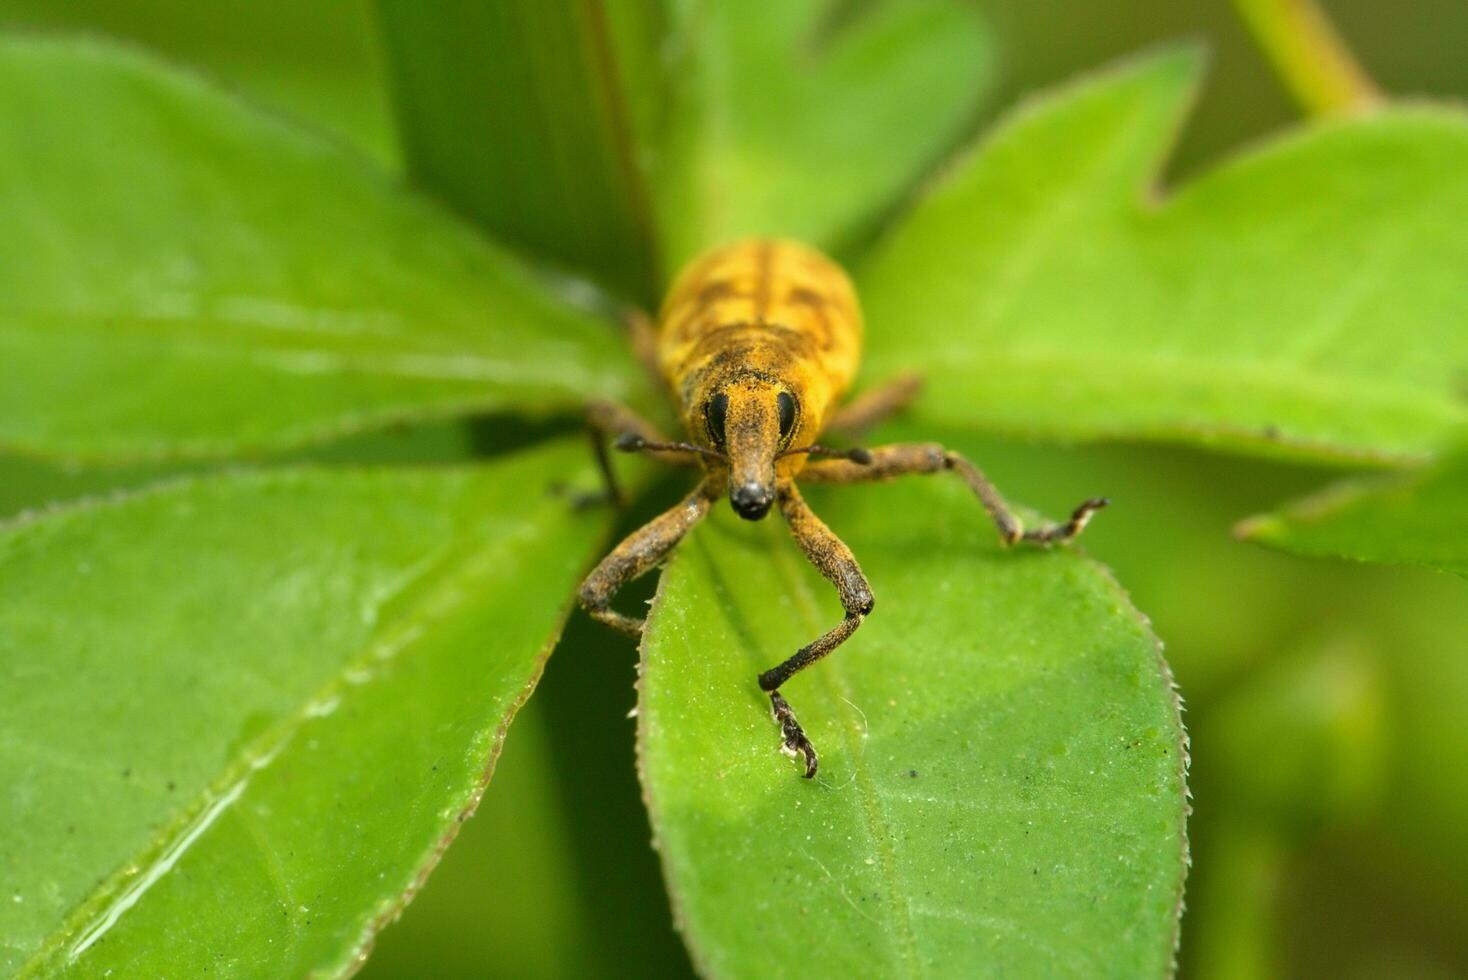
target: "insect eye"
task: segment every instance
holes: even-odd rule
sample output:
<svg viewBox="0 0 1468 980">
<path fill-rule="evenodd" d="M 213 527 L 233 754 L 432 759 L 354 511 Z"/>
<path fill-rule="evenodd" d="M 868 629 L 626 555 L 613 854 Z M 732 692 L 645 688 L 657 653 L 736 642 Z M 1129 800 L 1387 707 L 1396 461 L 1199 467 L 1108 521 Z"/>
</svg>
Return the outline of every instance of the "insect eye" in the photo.
<svg viewBox="0 0 1468 980">
<path fill-rule="evenodd" d="M 716 448 L 723 449 L 725 442 L 725 427 L 727 418 L 728 398 L 726 394 L 720 393 L 713 396 L 705 405 L 705 419 L 710 438 Z"/>
<path fill-rule="evenodd" d="M 792 433 L 796 418 L 796 405 L 792 396 L 788 392 L 780 391 L 777 397 L 777 406 L 781 439 L 788 439 Z"/>
</svg>

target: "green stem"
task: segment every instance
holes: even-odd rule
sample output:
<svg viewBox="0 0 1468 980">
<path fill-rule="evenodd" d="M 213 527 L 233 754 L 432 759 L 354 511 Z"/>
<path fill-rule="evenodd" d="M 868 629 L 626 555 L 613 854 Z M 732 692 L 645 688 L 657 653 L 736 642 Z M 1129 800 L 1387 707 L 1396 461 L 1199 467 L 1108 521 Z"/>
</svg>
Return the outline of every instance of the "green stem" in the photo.
<svg viewBox="0 0 1468 980">
<path fill-rule="evenodd" d="M 1317 114 L 1359 110 L 1379 103 L 1383 97 L 1380 90 L 1354 56 L 1316 0 L 1234 0 L 1234 5 L 1297 102 L 1310 113 Z"/>
</svg>

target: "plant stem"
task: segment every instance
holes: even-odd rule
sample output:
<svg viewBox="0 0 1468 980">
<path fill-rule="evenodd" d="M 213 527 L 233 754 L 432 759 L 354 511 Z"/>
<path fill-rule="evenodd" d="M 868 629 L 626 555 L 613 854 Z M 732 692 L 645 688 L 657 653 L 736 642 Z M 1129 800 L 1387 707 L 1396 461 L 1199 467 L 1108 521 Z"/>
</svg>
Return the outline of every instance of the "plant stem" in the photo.
<svg viewBox="0 0 1468 980">
<path fill-rule="evenodd" d="M 1380 103 L 1384 96 L 1355 57 L 1316 0 L 1234 0 L 1235 7 L 1295 99 L 1308 113 L 1321 114 L 1359 110 Z"/>
</svg>

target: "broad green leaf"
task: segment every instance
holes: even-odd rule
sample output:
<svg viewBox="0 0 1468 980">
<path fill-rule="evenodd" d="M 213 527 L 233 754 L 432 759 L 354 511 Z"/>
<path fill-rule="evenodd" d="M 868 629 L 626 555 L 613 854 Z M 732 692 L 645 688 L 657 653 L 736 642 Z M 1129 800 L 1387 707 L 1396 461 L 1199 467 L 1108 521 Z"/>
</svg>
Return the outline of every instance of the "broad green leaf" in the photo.
<svg viewBox="0 0 1468 980">
<path fill-rule="evenodd" d="M 552 296 L 526 270 L 431 207 L 401 192 L 342 149 L 299 132 L 138 55 L 89 44 L 10 40 L 0 49 L 0 447 L 68 457 L 120 459 L 229 454 L 301 444 L 398 420 L 509 406 L 543 409 L 576 403 L 590 393 L 620 394 L 631 374 L 621 340 L 609 324 Z"/>
<path fill-rule="evenodd" d="M 858 271 L 868 319 L 872 379 L 906 369 L 926 370 L 931 386 L 917 409 L 921 417 L 1015 433 L 1071 437 L 1158 437 L 1331 458 L 1398 460 L 1425 456 L 1468 416 L 1460 388 L 1462 365 L 1468 361 L 1468 288 L 1468 123 L 1454 108 L 1401 106 L 1358 118 L 1317 124 L 1217 167 L 1156 201 L 1155 175 L 1195 89 L 1199 58 L 1176 49 L 1131 62 L 1035 101 L 1012 116 L 922 201 Z"/>
<path fill-rule="evenodd" d="M 671 5 L 675 48 L 671 74 L 676 78 L 663 154 L 653 162 L 669 274 L 700 249 L 743 235 L 785 235 L 837 250 L 852 246 L 941 153 L 951 146 L 974 116 L 991 81 L 995 62 L 990 38 L 973 5 L 951 0 L 881 0 L 859 4 L 814 0 L 789 0 L 776 4 L 725 3 L 714 0 L 676 0 Z"/>
<path fill-rule="evenodd" d="M 135 489 L 183 476 L 200 476 L 238 465 L 230 460 L 188 461 L 117 466 L 79 466 L 38 457 L 0 453 L 0 521 L 62 503 Z M 472 462 L 476 457 L 504 452 L 530 442 L 494 447 L 479 446 L 482 426 L 504 425 L 504 417 L 485 417 L 468 420 L 444 420 L 429 424 L 374 430 L 332 442 L 269 457 L 264 463 L 273 466 L 325 463 L 336 465 L 426 465 Z M 517 431 L 549 437 L 548 433 L 528 424 L 515 427 Z"/>
<path fill-rule="evenodd" d="M 1429 567 L 1468 577 L 1468 454 L 1460 453 L 1429 469 L 1406 477 L 1393 476 L 1349 481 L 1289 505 L 1275 513 L 1254 517 L 1238 525 L 1239 536 L 1303 555 Z"/>
<path fill-rule="evenodd" d="M 663 24 L 660 4 L 646 1 L 546 3 L 541 0 L 442 0 L 431 5 L 407 0 L 377 0 L 404 153 L 412 177 L 494 234 L 607 284 L 624 296 L 647 303 L 655 302 L 655 241 L 641 157 L 661 94 L 659 55 Z"/>
<path fill-rule="evenodd" d="M 542 704 L 543 690 L 538 684 L 536 695 L 514 717 L 514 737 L 507 740 L 495 767 L 493 784 L 427 883 L 400 919 L 380 935 L 360 976 L 365 980 L 430 977 L 512 977 L 518 980 L 559 980 L 600 976 L 593 958 L 593 909 L 579 893 L 581 885 L 571 844 L 568 813 L 556 782 L 556 765 Z"/>
<path fill-rule="evenodd" d="M 83 497 L 100 495 L 141 486 L 188 472 L 187 467 L 162 465 L 104 468 L 82 468 L 58 464 L 32 457 L 0 454 L 0 521 Z"/>
<path fill-rule="evenodd" d="M 376 45 L 370 0 L 338 0 L 325 4 L 305 4 L 290 0 L 238 0 L 201 4 L 186 0 L 95 0 L 0 0 L 0 31 L 87 33 L 132 42 L 179 62 L 194 65 L 290 111 L 325 131 L 346 138 L 386 165 L 396 164 L 397 150 Z"/>
<path fill-rule="evenodd" d="M 783 688 L 823 758 L 819 777 L 807 783 L 777 751 L 778 734 L 754 677 L 839 620 L 836 597 L 774 525 L 741 526 L 723 509 L 681 547 L 661 583 L 644 642 L 640 737 L 644 781 L 671 890 L 696 961 L 712 976 L 935 976 L 1164 975 L 1172 959 L 1185 867 L 1184 737 L 1167 669 L 1144 620 L 1108 573 L 1075 551 L 1002 550 L 980 507 L 957 481 L 914 481 L 811 496 L 813 505 L 857 553 L 877 595 L 877 609 L 848 644 Z"/>
<path fill-rule="evenodd" d="M 379 470 L 286 469 L 181 482 L 108 503 L 69 509 L 0 530 L 0 866 L 5 867 L 6 899 L 0 906 L 0 969 L 27 974 L 180 976 L 210 971 L 278 976 L 339 975 L 351 969 L 424 878 L 484 788 L 510 719 L 535 682 L 598 523 L 546 490 L 550 480 L 589 478 L 579 445 L 559 444 L 481 467 Z"/>
</svg>

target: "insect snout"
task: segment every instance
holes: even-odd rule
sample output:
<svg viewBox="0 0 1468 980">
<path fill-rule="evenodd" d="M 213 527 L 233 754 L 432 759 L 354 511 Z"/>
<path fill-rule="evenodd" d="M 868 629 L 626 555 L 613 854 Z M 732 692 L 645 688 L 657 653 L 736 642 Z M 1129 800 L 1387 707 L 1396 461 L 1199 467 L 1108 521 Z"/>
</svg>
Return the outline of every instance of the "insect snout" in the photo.
<svg viewBox="0 0 1468 980">
<path fill-rule="evenodd" d="M 730 499 L 732 507 L 739 516 L 747 520 L 759 520 L 767 514 L 775 498 L 774 486 L 754 481 L 748 481 L 732 485 L 730 492 Z"/>
</svg>

